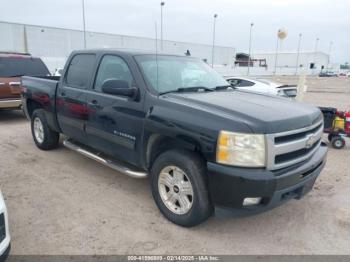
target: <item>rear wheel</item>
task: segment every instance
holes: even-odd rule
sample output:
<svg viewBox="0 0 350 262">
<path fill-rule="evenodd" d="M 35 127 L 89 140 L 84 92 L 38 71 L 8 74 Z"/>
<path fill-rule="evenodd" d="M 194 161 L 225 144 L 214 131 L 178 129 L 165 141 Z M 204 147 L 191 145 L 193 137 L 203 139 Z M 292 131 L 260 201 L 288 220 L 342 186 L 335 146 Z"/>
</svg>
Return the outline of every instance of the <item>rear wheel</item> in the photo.
<svg viewBox="0 0 350 262">
<path fill-rule="evenodd" d="M 205 164 L 199 156 L 191 152 L 183 150 L 171 150 L 160 155 L 152 166 L 150 182 L 153 196 L 156 203 L 161 212 L 167 219 L 176 224 L 187 227 L 194 226 L 206 220 L 213 213 L 213 207 L 209 199 L 209 195 L 207 185 Z"/>
<path fill-rule="evenodd" d="M 38 109 L 33 112 L 31 119 L 31 125 L 32 135 L 35 143 L 37 147 L 43 150 L 48 150 L 53 149 L 57 147 L 59 143 L 59 133 L 52 130 L 50 128 L 48 125 L 43 109 Z"/>
<path fill-rule="evenodd" d="M 345 145 L 345 139 L 340 136 L 334 136 L 331 141 L 331 143 L 333 147 L 333 148 L 338 149 L 342 149 Z"/>
</svg>

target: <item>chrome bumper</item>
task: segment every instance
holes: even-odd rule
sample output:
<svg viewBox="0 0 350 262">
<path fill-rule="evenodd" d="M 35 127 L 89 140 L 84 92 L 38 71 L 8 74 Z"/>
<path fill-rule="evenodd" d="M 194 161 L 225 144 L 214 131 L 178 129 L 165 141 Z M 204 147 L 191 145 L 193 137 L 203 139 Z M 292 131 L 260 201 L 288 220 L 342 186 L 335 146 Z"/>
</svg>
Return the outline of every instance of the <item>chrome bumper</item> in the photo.
<svg viewBox="0 0 350 262">
<path fill-rule="evenodd" d="M 19 108 L 21 106 L 22 102 L 22 100 L 20 99 L 0 99 L 0 108 Z"/>
</svg>

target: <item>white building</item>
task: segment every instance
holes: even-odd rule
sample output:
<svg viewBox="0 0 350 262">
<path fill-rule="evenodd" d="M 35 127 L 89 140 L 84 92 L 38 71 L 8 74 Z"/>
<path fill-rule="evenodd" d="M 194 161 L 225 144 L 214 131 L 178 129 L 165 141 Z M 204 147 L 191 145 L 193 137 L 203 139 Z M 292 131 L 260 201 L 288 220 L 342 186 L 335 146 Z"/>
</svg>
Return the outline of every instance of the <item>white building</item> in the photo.
<svg viewBox="0 0 350 262">
<path fill-rule="evenodd" d="M 248 75 L 248 64 L 250 65 L 249 70 L 249 75 L 253 76 L 274 75 L 295 75 L 304 72 L 309 75 L 316 75 L 322 71 L 330 71 L 339 72 L 339 65 L 329 63 L 329 55 L 323 52 L 300 52 L 299 57 L 297 52 L 281 52 L 277 54 L 277 61 L 276 58 L 276 53 L 256 53 L 251 55 L 250 60 L 248 54 L 244 53 L 237 53 L 235 61 L 231 67 L 231 68 L 220 65 L 216 65 L 215 67 L 217 71 L 226 76 L 241 75 Z"/>
<path fill-rule="evenodd" d="M 266 62 L 266 70 L 270 72 L 276 72 L 276 74 L 282 74 L 290 75 L 288 74 L 298 73 L 302 70 L 306 70 L 308 74 L 318 74 L 322 70 L 327 70 L 327 67 L 329 67 L 329 55 L 323 52 L 300 52 L 299 58 L 297 52 L 282 52 L 277 54 L 277 59 L 276 57 L 276 53 L 260 53 L 252 54 L 252 59 L 265 60 Z"/>
<path fill-rule="evenodd" d="M 83 31 L 67 29 L 18 24 L 14 23 L 0 22 L 0 33 L 1 37 L 0 46 L 0 51 L 7 51 L 28 52 L 35 56 L 41 57 L 48 66 L 50 71 L 63 67 L 66 59 L 72 50 L 84 49 L 84 38 Z M 109 48 L 139 51 L 156 52 L 156 43 L 155 39 L 149 38 L 111 34 L 92 32 L 86 32 L 86 44 L 88 49 L 99 48 Z M 204 59 L 211 65 L 212 49 L 212 45 L 163 40 L 163 50 L 160 50 L 160 40 L 158 40 L 158 52 L 179 55 L 184 55 L 188 50 L 192 56 Z M 235 57 L 235 48 L 229 47 L 215 46 L 214 64 L 225 65 L 230 68 L 234 61 Z"/>
</svg>

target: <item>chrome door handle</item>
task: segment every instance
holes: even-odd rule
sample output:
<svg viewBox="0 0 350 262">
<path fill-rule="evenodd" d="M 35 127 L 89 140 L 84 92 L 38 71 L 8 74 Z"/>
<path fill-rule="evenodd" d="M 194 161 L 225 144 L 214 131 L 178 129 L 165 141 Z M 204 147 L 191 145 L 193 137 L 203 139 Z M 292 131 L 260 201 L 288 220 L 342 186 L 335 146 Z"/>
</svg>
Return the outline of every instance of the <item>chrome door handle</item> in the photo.
<svg viewBox="0 0 350 262">
<path fill-rule="evenodd" d="M 9 85 L 12 86 L 20 86 L 21 83 L 19 82 L 9 82 Z"/>
<path fill-rule="evenodd" d="M 96 108 L 101 108 L 101 107 L 98 102 L 97 100 L 92 100 L 92 101 L 88 103 L 91 107 Z"/>
</svg>

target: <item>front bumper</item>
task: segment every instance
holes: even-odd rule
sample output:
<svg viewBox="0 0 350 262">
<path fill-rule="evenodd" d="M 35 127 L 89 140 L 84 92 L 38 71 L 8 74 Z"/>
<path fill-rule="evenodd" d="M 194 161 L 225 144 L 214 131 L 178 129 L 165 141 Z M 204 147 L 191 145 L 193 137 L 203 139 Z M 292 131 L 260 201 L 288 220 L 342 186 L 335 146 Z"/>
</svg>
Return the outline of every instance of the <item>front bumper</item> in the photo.
<svg viewBox="0 0 350 262">
<path fill-rule="evenodd" d="M 3 108 L 20 108 L 22 103 L 22 100 L 20 99 L 0 99 L 0 109 Z"/>
<path fill-rule="evenodd" d="M 0 261 L 3 262 L 6 260 L 9 255 L 11 248 L 11 244 L 9 243 L 6 249 L 0 256 Z"/>
<path fill-rule="evenodd" d="M 311 190 L 314 183 L 324 166 L 326 161 L 327 149 L 326 145 L 322 143 L 320 147 L 309 160 L 303 162 L 292 166 L 275 171 L 271 171 L 264 169 L 242 168 L 232 167 L 210 162 L 207 163 L 209 182 L 210 194 L 213 204 L 217 207 L 235 209 L 250 211 L 262 211 L 270 209 L 279 205 L 290 199 L 298 199 L 302 197 Z M 249 206 L 243 206 L 243 202 L 245 198 L 253 198 L 261 196 L 262 200 L 259 205 Z"/>
</svg>

